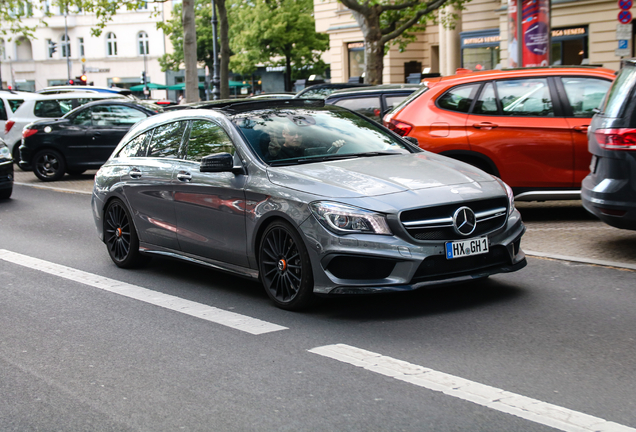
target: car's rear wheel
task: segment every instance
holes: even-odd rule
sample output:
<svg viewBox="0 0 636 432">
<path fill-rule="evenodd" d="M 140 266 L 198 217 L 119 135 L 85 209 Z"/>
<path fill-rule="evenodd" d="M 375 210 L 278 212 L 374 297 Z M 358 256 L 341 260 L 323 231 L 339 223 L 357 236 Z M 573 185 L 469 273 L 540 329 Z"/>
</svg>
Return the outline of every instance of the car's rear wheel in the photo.
<svg viewBox="0 0 636 432">
<path fill-rule="evenodd" d="M 143 263 L 147 259 L 139 251 L 139 240 L 129 212 L 125 205 L 122 201 L 115 199 L 109 203 L 104 214 L 104 235 L 109 255 L 114 263 L 119 267 L 124 268 L 133 268 Z"/>
<path fill-rule="evenodd" d="M 311 264 L 307 250 L 302 239 L 295 229 L 289 223 L 282 221 L 276 221 L 267 227 L 261 239 L 259 251 L 259 269 L 261 280 L 269 297 L 278 307 L 288 310 L 300 310 L 310 305 L 313 299 L 313 277 Z"/>
<path fill-rule="evenodd" d="M 2 190 L 0 190 L 0 199 L 9 199 L 11 196 L 13 187 L 11 186 L 12 187 Z"/>
<path fill-rule="evenodd" d="M 64 176 L 66 169 L 66 164 L 62 155 L 58 151 L 48 149 L 39 152 L 34 156 L 33 170 L 35 175 L 42 181 L 55 181 L 59 180 Z"/>
</svg>

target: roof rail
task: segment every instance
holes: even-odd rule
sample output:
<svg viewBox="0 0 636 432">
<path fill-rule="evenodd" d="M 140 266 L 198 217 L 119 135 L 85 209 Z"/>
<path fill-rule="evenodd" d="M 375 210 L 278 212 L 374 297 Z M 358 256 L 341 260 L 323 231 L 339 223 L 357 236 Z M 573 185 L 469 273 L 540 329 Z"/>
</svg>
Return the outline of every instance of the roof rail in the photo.
<svg viewBox="0 0 636 432">
<path fill-rule="evenodd" d="M 239 101 L 233 100 L 211 101 L 207 102 L 200 102 L 190 105 L 173 106 L 171 110 L 178 109 L 217 109 L 225 111 L 238 112 L 259 109 L 275 108 L 298 107 L 323 107 L 325 104 L 323 99 L 264 99 L 260 100 L 251 100 L 247 101 L 243 100 Z"/>
</svg>

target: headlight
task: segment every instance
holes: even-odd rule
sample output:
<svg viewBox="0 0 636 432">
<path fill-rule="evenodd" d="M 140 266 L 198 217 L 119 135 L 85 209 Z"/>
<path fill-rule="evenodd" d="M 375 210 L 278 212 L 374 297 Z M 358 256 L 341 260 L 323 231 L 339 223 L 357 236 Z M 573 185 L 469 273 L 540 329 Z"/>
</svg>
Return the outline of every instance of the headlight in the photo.
<svg viewBox="0 0 636 432">
<path fill-rule="evenodd" d="M 509 215 L 514 209 L 514 194 L 511 188 L 504 182 L 499 178 L 495 176 L 493 176 L 501 185 L 505 190 L 506 191 L 509 203 Z"/>
<path fill-rule="evenodd" d="M 7 159 L 11 159 L 11 154 L 8 148 L 5 144 L 1 144 L 3 145 L 0 145 L 0 158 Z"/>
<path fill-rule="evenodd" d="M 392 235 L 391 231 L 384 215 L 363 209 L 347 205 L 331 202 L 312 202 L 309 207 L 313 214 L 324 227 L 337 234 L 365 233 L 372 234 Z"/>
</svg>

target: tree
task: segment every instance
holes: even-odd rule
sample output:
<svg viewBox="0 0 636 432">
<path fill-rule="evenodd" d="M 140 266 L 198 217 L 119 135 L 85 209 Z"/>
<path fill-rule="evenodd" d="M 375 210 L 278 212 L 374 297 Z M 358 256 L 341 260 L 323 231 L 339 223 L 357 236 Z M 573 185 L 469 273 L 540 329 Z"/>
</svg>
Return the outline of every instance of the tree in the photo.
<svg viewBox="0 0 636 432">
<path fill-rule="evenodd" d="M 471 0 L 340 0 L 342 4 L 351 10 L 354 18 L 360 27 L 364 36 L 365 64 L 365 82 L 373 85 L 382 83 L 383 59 L 388 48 L 387 44 L 393 41 L 403 47 L 414 38 L 414 32 L 424 30 L 427 22 L 435 22 L 437 9 L 447 6 L 453 6 L 457 10 L 463 9 L 463 5 Z M 449 19 L 444 25 L 452 26 L 456 15 L 450 14 Z"/>
<path fill-rule="evenodd" d="M 213 38 L 211 24 L 211 0 L 196 0 L 195 9 L 196 34 L 197 38 L 196 46 L 197 60 L 205 64 L 212 72 L 213 66 Z M 169 36 L 174 49 L 173 53 L 163 55 L 159 60 L 163 71 L 171 70 L 178 71 L 184 62 L 183 39 L 183 28 L 180 17 L 181 5 L 176 5 L 171 19 L 160 25 L 165 34 Z M 219 17 L 220 41 L 221 48 L 220 57 L 220 81 L 221 99 L 229 98 L 229 61 L 230 53 L 228 32 L 229 28 L 224 0 L 215 0 Z"/>
<path fill-rule="evenodd" d="M 307 73 L 312 67 L 326 68 L 319 55 L 328 48 L 328 35 L 316 33 L 312 0 L 242 0 L 232 12 L 231 47 L 236 54 L 230 58 L 230 68 L 238 73 L 249 74 L 255 70 L 258 63 L 267 66 L 285 66 L 285 90 L 290 92 L 293 72 L 297 74 Z"/>
</svg>

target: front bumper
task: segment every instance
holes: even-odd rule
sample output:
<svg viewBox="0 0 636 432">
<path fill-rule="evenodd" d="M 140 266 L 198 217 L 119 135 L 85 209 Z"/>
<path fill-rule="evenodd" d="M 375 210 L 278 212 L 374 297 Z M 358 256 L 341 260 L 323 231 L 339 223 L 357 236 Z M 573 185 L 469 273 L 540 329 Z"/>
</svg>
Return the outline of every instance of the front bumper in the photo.
<svg viewBox="0 0 636 432">
<path fill-rule="evenodd" d="M 425 286 L 459 282 L 477 279 L 500 273 L 517 271 L 526 266 L 526 258 L 520 247 L 520 241 L 525 229 L 519 213 L 515 210 L 511 215 L 503 228 L 488 236 L 490 251 L 486 254 L 475 255 L 449 260 L 445 257 L 445 241 L 408 242 L 396 236 L 368 235 L 337 236 L 326 230 L 312 217 L 307 219 L 300 228 L 307 241 L 314 277 L 314 293 L 319 294 L 353 294 L 389 292 L 414 290 Z"/>
<path fill-rule="evenodd" d="M 8 160 L 0 163 L 0 190 L 9 189 L 13 187 L 14 175 L 13 160 Z"/>
</svg>

